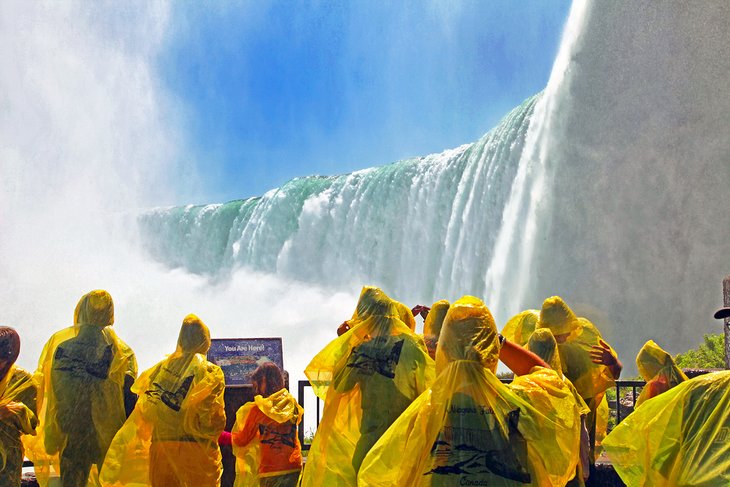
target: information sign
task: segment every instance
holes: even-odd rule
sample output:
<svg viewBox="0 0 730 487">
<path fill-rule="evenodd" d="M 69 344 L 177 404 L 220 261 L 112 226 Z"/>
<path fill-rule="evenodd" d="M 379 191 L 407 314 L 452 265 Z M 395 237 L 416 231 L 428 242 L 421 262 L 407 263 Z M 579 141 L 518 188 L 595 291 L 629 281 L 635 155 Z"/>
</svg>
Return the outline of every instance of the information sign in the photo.
<svg viewBox="0 0 730 487">
<path fill-rule="evenodd" d="M 212 339 L 207 359 L 222 368 L 227 386 L 251 386 L 251 376 L 258 366 L 267 362 L 273 362 L 283 371 L 282 338 L 234 338 Z"/>
</svg>

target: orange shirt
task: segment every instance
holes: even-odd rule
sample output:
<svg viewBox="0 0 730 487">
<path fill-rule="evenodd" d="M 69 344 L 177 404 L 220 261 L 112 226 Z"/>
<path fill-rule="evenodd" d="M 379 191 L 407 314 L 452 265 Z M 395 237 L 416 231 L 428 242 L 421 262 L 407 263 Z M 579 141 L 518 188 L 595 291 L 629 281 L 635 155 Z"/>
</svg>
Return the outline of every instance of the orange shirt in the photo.
<svg viewBox="0 0 730 487">
<path fill-rule="evenodd" d="M 649 399 L 657 396 L 671 389 L 671 384 L 667 381 L 666 377 L 660 375 L 656 378 L 648 382 L 645 387 L 649 390 L 646 399 Z"/>
<path fill-rule="evenodd" d="M 248 444 L 256 438 L 260 440 L 261 454 L 261 459 L 259 467 L 259 474 L 297 470 L 302 468 L 301 446 L 297 434 L 297 425 L 291 422 L 279 423 L 266 416 L 255 404 L 247 417 L 244 425 L 240 432 L 232 432 L 232 441 L 235 446 L 242 447 Z"/>
</svg>

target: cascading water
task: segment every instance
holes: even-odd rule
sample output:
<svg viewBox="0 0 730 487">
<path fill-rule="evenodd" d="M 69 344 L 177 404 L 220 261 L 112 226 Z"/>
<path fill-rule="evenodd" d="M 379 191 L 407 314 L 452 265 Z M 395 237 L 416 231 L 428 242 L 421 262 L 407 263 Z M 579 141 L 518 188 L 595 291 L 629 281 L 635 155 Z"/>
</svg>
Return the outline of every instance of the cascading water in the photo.
<svg viewBox="0 0 730 487">
<path fill-rule="evenodd" d="M 190 271 L 215 275 L 242 266 L 332 287 L 377 283 L 402 300 L 426 302 L 437 296 L 454 296 L 461 293 L 484 294 L 485 275 L 493 257 L 493 249 L 504 211 L 515 177 L 530 119 L 539 97 L 534 96 L 515 109 L 495 128 L 478 141 L 446 152 L 335 177 L 309 177 L 296 179 L 262 197 L 223 204 L 151 210 L 140 217 L 140 223 L 147 247 L 156 258 L 172 266 L 183 266 Z"/>
</svg>

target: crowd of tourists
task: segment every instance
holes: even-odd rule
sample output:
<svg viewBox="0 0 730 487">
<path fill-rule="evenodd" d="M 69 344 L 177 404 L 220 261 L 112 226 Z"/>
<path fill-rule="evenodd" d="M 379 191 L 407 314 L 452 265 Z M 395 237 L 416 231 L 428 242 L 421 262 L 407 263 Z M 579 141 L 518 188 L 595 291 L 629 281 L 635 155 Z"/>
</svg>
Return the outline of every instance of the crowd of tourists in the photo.
<svg viewBox="0 0 730 487">
<path fill-rule="evenodd" d="M 255 399 L 239 408 L 232 431 L 225 431 L 224 374 L 206 358 L 211 342 L 209 329 L 195 314 L 184 317 L 175 351 L 139 376 L 134 352 L 115 334 L 113 298 L 104 290 L 84 294 L 75 309 L 73 325 L 53 334 L 43 349 L 36 372 L 32 374 L 15 365 L 21 342 L 15 329 L 0 326 L 0 486 L 20 486 L 24 455 L 31 459 L 40 486 L 219 486 L 222 473 L 221 445 L 231 445 L 236 458 L 236 486 L 577 486 L 589 481 L 599 449 L 604 450 L 625 484 L 632 486 L 730 486 L 730 372 L 715 372 L 689 380 L 666 352 L 650 339 L 636 356 L 637 367 L 646 384 L 636 402 L 634 411 L 607 435 L 608 411 L 606 392 L 620 376 L 623 364 L 592 322 L 576 315 L 560 296 L 547 298 L 539 309 L 525 310 L 508 321 L 499 333 L 489 308 L 474 296 L 409 308 L 375 287 L 364 287 L 352 317 L 337 328 L 337 336 L 315 356 L 305 370 L 316 395 L 325 403 L 304 467 L 297 429 L 305 412 L 285 387 L 282 371 L 272 363 L 261 364 L 252 376 Z M 496 376 L 499 360 L 512 371 L 513 380 L 506 384 Z M 424 317 L 423 335 L 415 333 L 417 315 Z M 716 317 L 730 316 L 726 307 Z"/>
</svg>

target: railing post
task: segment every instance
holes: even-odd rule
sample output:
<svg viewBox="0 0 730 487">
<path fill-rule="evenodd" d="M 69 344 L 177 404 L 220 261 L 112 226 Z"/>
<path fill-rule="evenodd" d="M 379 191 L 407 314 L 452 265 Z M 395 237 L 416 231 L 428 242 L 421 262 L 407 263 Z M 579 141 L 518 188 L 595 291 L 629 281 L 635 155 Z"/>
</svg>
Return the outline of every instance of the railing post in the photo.
<svg viewBox="0 0 730 487">
<path fill-rule="evenodd" d="M 730 370 L 730 318 L 725 318 L 725 321 L 722 327 L 725 333 L 725 368 Z M 727 276 L 722 282 L 722 298 L 723 306 L 730 306 L 730 276 Z"/>
<path fill-rule="evenodd" d="M 308 381 L 303 381 L 299 380 L 298 383 L 298 401 L 300 406 L 304 409 L 304 388 Z M 304 427 L 305 422 L 303 417 L 298 431 L 299 442 L 301 446 L 304 447 L 304 434 L 305 436 Z"/>
<path fill-rule="evenodd" d="M 316 397 L 316 421 L 317 427 L 319 427 L 320 421 L 320 399 L 318 396 L 314 396 Z"/>
</svg>

